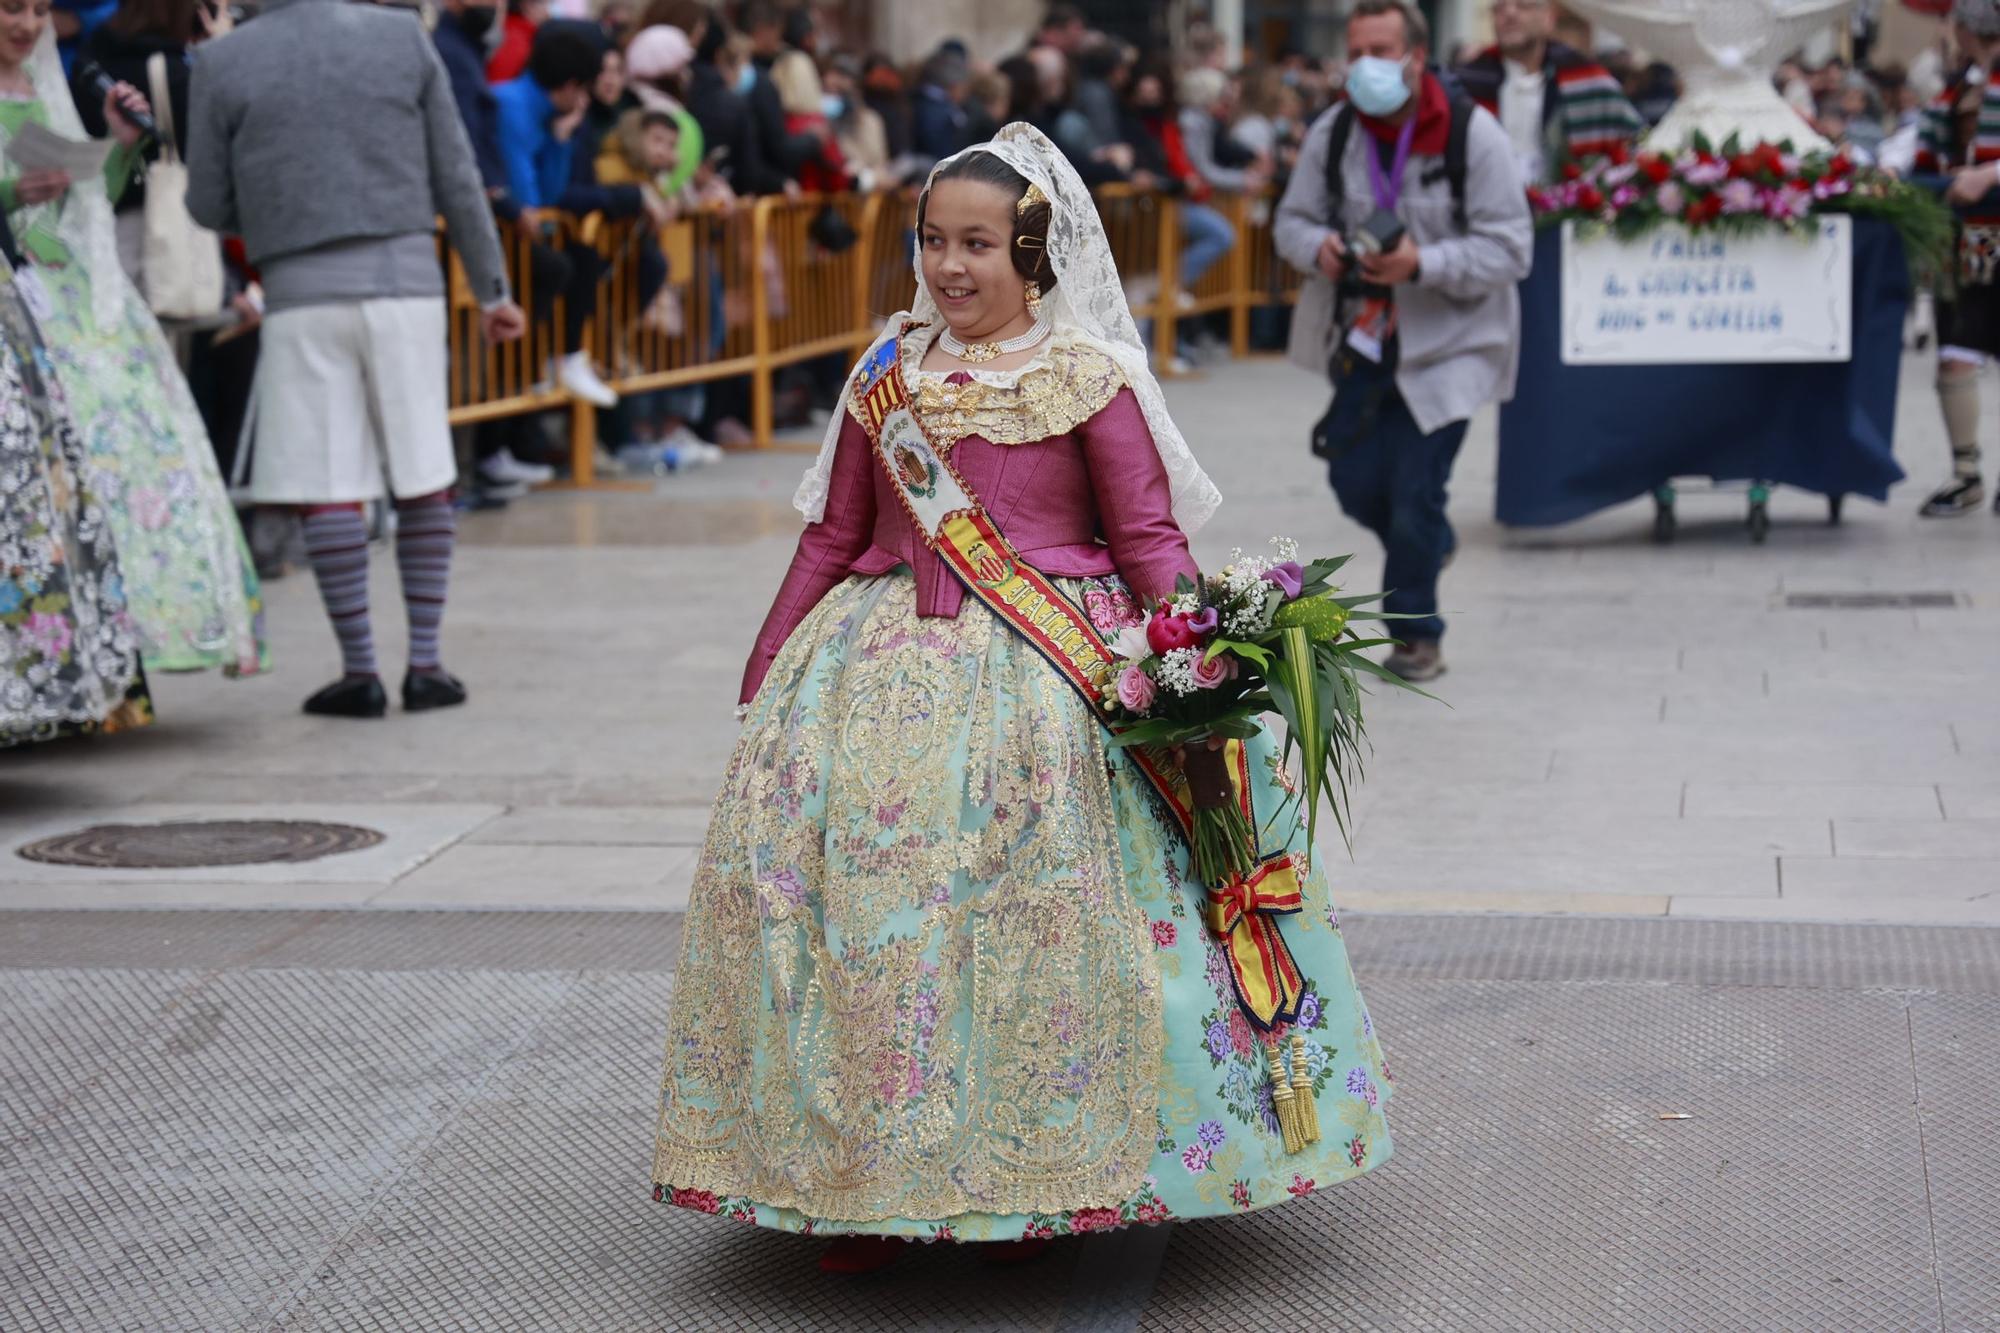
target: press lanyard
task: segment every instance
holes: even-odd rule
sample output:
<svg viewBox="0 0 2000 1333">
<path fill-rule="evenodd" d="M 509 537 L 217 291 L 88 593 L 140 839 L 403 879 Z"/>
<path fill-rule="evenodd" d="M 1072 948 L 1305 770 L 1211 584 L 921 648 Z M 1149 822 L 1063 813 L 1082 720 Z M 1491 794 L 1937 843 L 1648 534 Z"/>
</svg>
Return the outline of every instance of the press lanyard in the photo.
<svg viewBox="0 0 2000 1333">
<path fill-rule="evenodd" d="M 1380 152 L 1371 144 L 1366 156 L 1372 191 L 1378 208 L 1386 212 L 1394 212 L 1399 202 L 1409 158 L 1413 145 L 1418 116 L 1413 114 L 1398 134 L 1393 162 L 1386 176 L 1380 161 Z"/>
</svg>

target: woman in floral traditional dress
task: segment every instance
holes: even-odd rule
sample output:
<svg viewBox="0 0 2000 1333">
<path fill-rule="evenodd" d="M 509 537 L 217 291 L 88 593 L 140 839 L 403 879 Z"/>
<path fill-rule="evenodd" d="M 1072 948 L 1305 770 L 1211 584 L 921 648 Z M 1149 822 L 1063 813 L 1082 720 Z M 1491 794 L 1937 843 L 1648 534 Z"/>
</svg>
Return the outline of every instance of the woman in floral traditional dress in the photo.
<svg viewBox="0 0 2000 1333">
<path fill-rule="evenodd" d="M 875 401 L 856 378 L 797 501 L 810 522 L 744 675 L 745 728 L 725 777 L 692 893 L 671 1011 L 653 1172 L 655 1198 L 773 1228 L 840 1237 L 820 1261 L 830 1271 L 862 1271 L 891 1261 L 905 1238 L 1008 1242 L 995 1257 L 1032 1255 L 1053 1236 L 1266 1207 L 1365 1172 L 1388 1158 L 1388 1076 L 1317 865 L 1301 876 L 1306 908 L 1282 923 L 1307 985 L 1294 1022 L 1259 1033 L 1239 1005 L 1229 963 L 1209 931 L 1179 826 L 1079 692 L 925 546 L 860 421 Z M 938 166 L 920 206 L 917 308 L 889 324 L 918 422 L 1022 557 L 1068 593 L 1109 640 L 1194 572 L 1185 537 L 1220 501 L 1171 420 L 1134 328 L 1094 205 L 1074 172 L 1039 131 L 1019 124 Z M 1268 1045 L 1293 1038 L 1323 1128 L 1317 1143 L 1288 1153 L 1273 1104 Z M 1306 863 L 1305 836 L 1268 736 L 1249 744 L 1260 827 L 1284 809 L 1277 851 Z"/>
<path fill-rule="evenodd" d="M 14 279 L 23 260 L 4 221 L 0 218 L 0 748 L 94 730 L 118 731 L 151 721 L 135 635 L 124 602 L 124 584 L 103 506 L 90 489 L 88 460 L 49 368 L 37 329 Z"/>
<path fill-rule="evenodd" d="M 263 659 L 260 588 L 198 410 L 157 322 L 118 264 L 111 200 L 139 167 L 139 134 L 120 107 L 144 109 L 144 99 L 124 84 L 106 98 L 105 117 L 116 139 L 101 179 L 71 180 L 65 172 L 23 171 L 9 156 L 9 144 L 32 123 L 75 141 L 86 137 L 56 53 L 47 0 L 0 0 L 0 201 L 45 299 L 36 319 L 91 459 L 90 480 L 104 507 L 123 564 L 128 602 L 147 668 L 166 672 L 219 666 L 235 674 L 256 672 Z"/>
</svg>

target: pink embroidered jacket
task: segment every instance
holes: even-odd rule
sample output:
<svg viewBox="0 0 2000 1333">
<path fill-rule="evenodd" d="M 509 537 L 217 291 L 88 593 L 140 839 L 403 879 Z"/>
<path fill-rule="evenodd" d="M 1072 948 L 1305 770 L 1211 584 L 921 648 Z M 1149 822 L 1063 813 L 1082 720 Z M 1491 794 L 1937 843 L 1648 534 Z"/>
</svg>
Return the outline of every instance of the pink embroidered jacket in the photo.
<svg viewBox="0 0 2000 1333">
<path fill-rule="evenodd" d="M 1129 388 L 1121 388 L 1100 411 L 1068 432 L 1031 444 L 1001 445 L 971 434 L 949 447 L 951 462 L 1003 532 L 1035 567 L 1051 576 L 1087 577 L 1116 573 L 1147 603 L 1172 592 L 1178 575 L 1197 573 L 1185 537 L 1172 516 L 1168 479 L 1137 400 Z M 806 527 L 779 593 L 764 622 L 743 676 L 741 701 L 753 700 L 775 656 L 798 624 L 831 589 L 851 574 L 880 575 L 906 564 L 915 574 L 918 615 L 954 619 L 962 603 L 964 588 L 917 534 L 883 474 L 860 424 L 850 414 L 838 440 L 824 520 Z"/>
</svg>

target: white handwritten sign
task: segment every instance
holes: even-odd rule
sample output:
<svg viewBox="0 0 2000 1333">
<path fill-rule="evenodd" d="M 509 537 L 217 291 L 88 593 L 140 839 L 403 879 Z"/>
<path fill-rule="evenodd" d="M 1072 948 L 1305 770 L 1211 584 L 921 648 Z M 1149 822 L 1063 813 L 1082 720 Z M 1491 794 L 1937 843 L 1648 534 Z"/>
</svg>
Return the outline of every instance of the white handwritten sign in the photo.
<svg viewBox="0 0 2000 1333">
<path fill-rule="evenodd" d="M 1563 234 L 1562 309 L 1563 362 L 1571 365 L 1832 362 L 1850 360 L 1852 327 L 1852 231 L 1848 217 L 1821 217 L 1808 235 L 1769 232 L 1750 237 L 1730 237 L 1669 226 L 1629 242 L 1602 235 L 1580 240 L 1569 223 Z"/>
</svg>

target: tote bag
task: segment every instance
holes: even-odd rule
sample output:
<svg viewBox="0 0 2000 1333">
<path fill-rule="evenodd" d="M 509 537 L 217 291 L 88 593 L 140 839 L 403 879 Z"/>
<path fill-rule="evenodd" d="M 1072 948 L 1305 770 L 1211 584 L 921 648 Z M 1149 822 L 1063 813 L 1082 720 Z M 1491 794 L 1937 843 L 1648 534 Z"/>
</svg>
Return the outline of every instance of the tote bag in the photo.
<svg viewBox="0 0 2000 1333">
<path fill-rule="evenodd" d="M 185 201 L 189 176 L 177 144 L 165 55 L 153 54 L 147 64 L 153 114 L 160 131 L 160 157 L 147 171 L 144 222 L 142 284 L 149 307 L 162 319 L 195 319 L 215 313 L 223 305 L 224 279 L 220 244 L 216 234 L 199 226 L 190 216 Z"/>
</svg>

